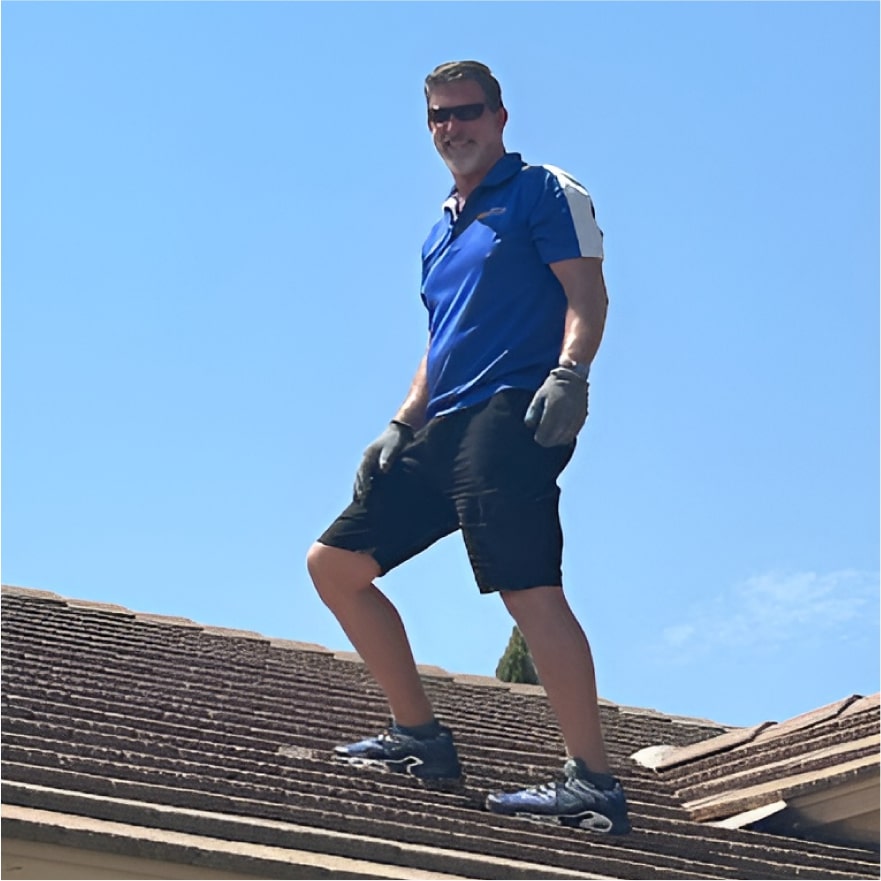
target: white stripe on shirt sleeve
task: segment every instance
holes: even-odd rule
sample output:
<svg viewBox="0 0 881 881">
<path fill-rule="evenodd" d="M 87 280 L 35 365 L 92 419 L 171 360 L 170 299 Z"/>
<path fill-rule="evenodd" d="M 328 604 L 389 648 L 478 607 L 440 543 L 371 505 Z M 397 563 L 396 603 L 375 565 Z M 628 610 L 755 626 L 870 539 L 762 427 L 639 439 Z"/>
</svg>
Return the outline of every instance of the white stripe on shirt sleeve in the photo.
<svg viewBox="0 0 881 881">
<path fill-rule="evenodd" d="M 603 258 L 603 235 L 595 219 L 592 200 L 588 192 L 580 183 L 558 167 L 551 165 L 543 165 L 557 180 L 566 198 L 572 216 L 581 256 Z"/>
</svg>

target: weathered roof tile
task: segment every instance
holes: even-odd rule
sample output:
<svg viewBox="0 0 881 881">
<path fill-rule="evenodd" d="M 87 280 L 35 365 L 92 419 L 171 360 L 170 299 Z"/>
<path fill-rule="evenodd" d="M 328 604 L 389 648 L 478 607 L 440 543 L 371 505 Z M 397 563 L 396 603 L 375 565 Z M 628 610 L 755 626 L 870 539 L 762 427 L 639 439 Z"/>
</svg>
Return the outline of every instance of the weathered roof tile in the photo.
<svg viewBox="0 0 881 881">
<path fill-rule="evenodd" d="M 769 726 L 756 737 L 757 742 L 781 737 L 816 726 L 840 715 L 844 709 L 858 700 L 861 696 L 853 695 L 848 697 L 789 719 L 784 722 Z"/>
<path fill-rule="evenodd" d="M 716 736 L 687 746 L 677 748 L 673 747 L 667 749 L 662 757 L 653 767 L 658 770 L 665 770 L 719 754 L 728 752 L 755 740 L 759 734 L 775 723 L 765 722 L 754 726 L 732 729 Z"/>
<path fill-rule="evenodd" d="M 3 802 L 60 818 L 72 816 L 148 830 L 151 841 L 172 834 L 233 842 L 254 876 L 282 877 L 280 866 L 302 851 L 374 863 L 376 877 L 414 871 L 479 878 L 877 878 L 877 853 L 702 825 L 692 820 L 677 793 L 677 770 L 658 775 L 627 759 L 635 750 L 662 742 L 681 748 L 721 735 L 739 736 L 712 722 L 676 718 L 602 701 L 600 711 L 613 764 L 624 782 L 632 810 L 634 833 L 616 839 L 494 815 L 476 808 L 475 793 L 542 782 L 558 771 L 564 748 L 543 689 L 422 667 L 425 684 L 441 718 L 453 727 L 468 774 L 469 795 L 429 791 L 407 777 L 361 773 L 332 763 L 331 746 L 385 727 L 389 709 L 357 655 L 242 632 L 79 604 L 31 590 L 3 590 Z M 18 817 L 18 833 L 51 840 L 53 823 Z M 822 749 L 835 751 L 835 736 L 829 732 Z M 696 798 L 722 797 L 696 787 Z M 90 846 L 104 847 L 102 829 Z M 842 724 L 844 713 L 825 724 Z M 857 714 L 847 724 L 862 724 Z"/>
</svg>

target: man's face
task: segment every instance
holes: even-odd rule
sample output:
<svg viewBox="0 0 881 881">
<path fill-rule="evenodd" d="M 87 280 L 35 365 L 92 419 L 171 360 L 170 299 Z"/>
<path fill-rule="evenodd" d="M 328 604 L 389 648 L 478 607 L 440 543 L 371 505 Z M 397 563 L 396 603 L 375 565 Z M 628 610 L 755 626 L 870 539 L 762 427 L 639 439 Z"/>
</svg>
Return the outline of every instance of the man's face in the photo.
<svg viewBox="0 0 881 881">
<path fill-rule="evenodd" d="M 434 121 L 430 118 L 428 123 L 436 149 L 454 175 L 469 176 L 486 173 L 504 153 L 502 135 L 507 116 L 504 107 L 492 113 L 487 105 L 478 118 L 464 121 L 452 116 L 447 121 Z M 428 103 L 429 110 L 480 104 L 485 104 L 486 98 L 480 85 L 475 81 L 463 80 L 437 86 L 430 92 Z"/>
</svg>

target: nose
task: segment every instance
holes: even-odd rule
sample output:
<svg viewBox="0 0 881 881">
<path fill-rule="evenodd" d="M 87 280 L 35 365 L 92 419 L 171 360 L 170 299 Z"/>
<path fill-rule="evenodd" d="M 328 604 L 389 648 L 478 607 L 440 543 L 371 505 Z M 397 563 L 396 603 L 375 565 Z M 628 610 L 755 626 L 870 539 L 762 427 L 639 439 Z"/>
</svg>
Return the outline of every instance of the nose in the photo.
<svg viewBox="0 0 881 881">
<path fill-rule="evenodd" d="M 440 124 L 440 128 L 447 137 L 454 137 L 459 132 L 462 127 L 462 122 L 452 115 L 448 120 Z"/>
</svg>

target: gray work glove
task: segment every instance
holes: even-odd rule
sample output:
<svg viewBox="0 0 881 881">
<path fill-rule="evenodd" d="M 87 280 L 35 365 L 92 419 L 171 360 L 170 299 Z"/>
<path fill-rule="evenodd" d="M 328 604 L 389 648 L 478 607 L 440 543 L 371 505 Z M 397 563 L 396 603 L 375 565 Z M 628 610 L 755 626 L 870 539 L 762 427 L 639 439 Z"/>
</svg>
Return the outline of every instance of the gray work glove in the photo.
<svg viewBox="0 0 881 881">
<path fill-rule="evenodd" d="M 379 472 L 386 473 L 403 450 L 413 439 L 414 431 L 410 426 L 393 420 L 381 435 L 366 448 L 359 468 L 356 474 L 354 486 L 354 500 L 363 502 L 371 486 L 374 475 Z"/>
<path fill-rule="evenodd" d="M 565 367 L 557 367 L 551 371 L 548 377 L 535 394 L 524 417 L 525 424 L 532 429 L 536 429 L 534 437 L 537 443 L 545 447 L 572 444 L 588 415 L 588 382 L 575 372 Z"/>
</svg>

